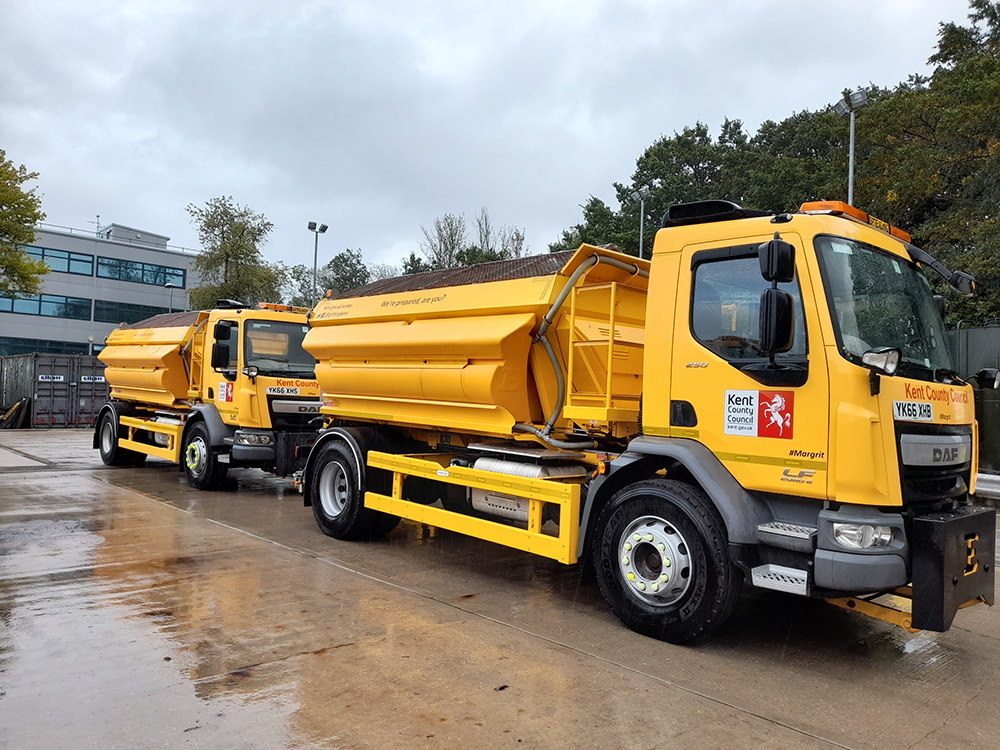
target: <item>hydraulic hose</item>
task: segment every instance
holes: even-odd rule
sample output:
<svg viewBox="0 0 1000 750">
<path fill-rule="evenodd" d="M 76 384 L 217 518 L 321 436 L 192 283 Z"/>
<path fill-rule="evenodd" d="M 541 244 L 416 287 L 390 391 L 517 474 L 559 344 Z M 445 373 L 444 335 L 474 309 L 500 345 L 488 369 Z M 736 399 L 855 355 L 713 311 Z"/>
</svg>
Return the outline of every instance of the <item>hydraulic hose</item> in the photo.
<svg viewBox="0 0 1000 750">
<path fill-rule="evenodd" d="M 642 278 L 648 278 L 649 274 L 637 265 L 600 255 L 593 255 L 588 258 L 574 271 L 546 314 L 535 337 L 535 342 L 542 344 L 547 353 L 556 377 L 558 390 L 556 404 L 545 425 L 542 429 L 526 424 L 514 424 L 514 430 L 534 434 L 548 444 L 558 448 L 571 449 L 591 448 L 596 446 L 595 441 L 569 442 L 552 438 L 550 434 L 563 408 L 566 398 L 566 382 L 555 352 L 546 334 L 553 323 L 557 314 L 573 289 L 590 268 L 599 264 L 606 264 Z"/>
</svg>

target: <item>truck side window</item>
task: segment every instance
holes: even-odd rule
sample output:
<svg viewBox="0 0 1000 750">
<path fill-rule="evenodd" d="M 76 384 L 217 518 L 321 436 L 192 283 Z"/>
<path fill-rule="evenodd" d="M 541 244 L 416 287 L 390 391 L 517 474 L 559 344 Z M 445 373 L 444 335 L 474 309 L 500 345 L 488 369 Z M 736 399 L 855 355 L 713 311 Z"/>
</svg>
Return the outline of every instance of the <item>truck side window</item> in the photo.
<svg viewBox="0 0 1000 750">
<path fill-rule="evenodd" d="M 232 334 L 226 343 L 229 348 L 229 361 L 226 367 L 222 372 L 226 379 L 232 381 L 236 379 L 239 366 L 239 345 L 240 347 L 239 325 L 238 321 L 231 321 L 232 325 Z"/>
<path fill-rule="evenodd" d="M 771 286 L 761 276 L 756 246 L 740 247 L 705 251 L 694 256 L 693 265 L 694 272 L 691 314 L 691 329 L 697 341 L 728 361 L 762 359 L 766 356 L 759 350 L 759 307 L 761 292 Z M 778 359 L 802 359 L 808 351 L 800 290 L 797 279 L 791 283 L 778 285 L 794 297 L 795 321 L 794 341 L 790 352 L 777 355 Z"/>
</svg>

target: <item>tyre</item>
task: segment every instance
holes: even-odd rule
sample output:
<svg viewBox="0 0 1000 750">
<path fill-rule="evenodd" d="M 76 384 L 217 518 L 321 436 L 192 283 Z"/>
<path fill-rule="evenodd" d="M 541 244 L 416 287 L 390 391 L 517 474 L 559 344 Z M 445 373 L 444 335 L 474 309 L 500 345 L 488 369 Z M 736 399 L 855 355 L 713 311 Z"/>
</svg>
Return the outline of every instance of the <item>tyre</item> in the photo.
<svg viewBox="0 0 1000 750">
<path fill-rule="evenodd" d="M 359 466 L 350 447 L 339 441 L 331 441 L 322 446 L 312 469 L 312 480 L 309 485 L 310 499 L 316 521 L 321 530 L 329 536 L 339 539 L 354 539 L 369 534 L 383 534 L 392 530 L 399 522 L 399 517 L 364 508 L 364 487 Z M 385 492 L 384 481 L 372 482 L 374 491 Z"/>
<path fill-rule="evenodd" d="M 201 490 L 209 490 L 218 489 L 223 483 L 228 471 L 228 465 L 219 461 L 218 457 L 212 448 L 208 427 L 200 421 L 192 425 L 185 434 L 182 458 L 184 468 L 188 483 L 191 487 Z"/>
<path fill-rule="evenodd" d="M 702 490 L 682 482 L 657 478 L 632 485 L 618 492 L 601 513 L 595 544 L 596 573 L 601 592 L 613 611 L 626 626 L 639 633 L 672 643 L 688 642 L 717 628 L 730 615 L 738 597 L 743 578 L 728 556 L 728 541 L 724 523 L 708 497 Z"/>
<path fill-rule="evenodd" d="M 124 448 L 119 445 L 119 425 L 117 417 L 112 411 L 108 410 L 102 416 L 98 428 L 98 445 L 103 463 L 109 466 L 140 466 L 145 462 L 146 454 Z"/>
</svg>

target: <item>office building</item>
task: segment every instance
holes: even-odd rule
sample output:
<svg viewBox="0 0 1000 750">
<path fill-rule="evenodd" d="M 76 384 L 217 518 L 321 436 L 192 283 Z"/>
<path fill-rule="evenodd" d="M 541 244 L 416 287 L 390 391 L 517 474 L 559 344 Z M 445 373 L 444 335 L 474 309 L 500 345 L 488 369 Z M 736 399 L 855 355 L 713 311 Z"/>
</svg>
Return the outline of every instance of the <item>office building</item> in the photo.
<svg viewBox="0 0 1000 750">
<path fill-rule="evenodd" d="M 101 227 L 96 232 L 42 224 L 36 227 L 35 242 L 24 249 L 30 256 L 46 263 L 52 271 L 43 277 L 41 293 L 30 297 L 0 298 L 0 355 L 32 352 L 86 354 L 99 352 L 106 336 L 121 323 L 133 323 L 156 314 L 188 309 L 188 288 L 197 283 L 192 267 L 197 251 L 168 246 L 168 237 L 117 224 Z"/>
</svg>

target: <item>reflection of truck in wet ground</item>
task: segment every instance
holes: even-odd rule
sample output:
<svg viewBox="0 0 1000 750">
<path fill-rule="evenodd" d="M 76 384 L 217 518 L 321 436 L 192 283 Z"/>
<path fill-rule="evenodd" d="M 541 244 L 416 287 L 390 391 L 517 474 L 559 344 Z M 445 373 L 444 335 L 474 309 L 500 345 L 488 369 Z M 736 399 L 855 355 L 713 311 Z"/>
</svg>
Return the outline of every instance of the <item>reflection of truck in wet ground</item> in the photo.
<svg viewBox="0 0 1000 750">
<path fill-rule="evenodd" d="M 247 309 L 236 303 L 220 302 L 220 309 L 164 314 L 111 332 L 99 357 L 105 364 L 112 397 L 99 413 L 94 441 L 106 465 L 139 465 L 149 455 L 182 463 L 190 485 L 202 489 L 219 487 L 230 466 L 259 467 L 283 477 L 302 468 L 308 447 L 315 437 L 315 428 L 308 423 L 318 415 L 319 390 L 314 371 L 315 361 L 301 346 L 308 327 L 304 312 L 273 305 Z"/>
<path fill-rule="evenodd" d="M 403 517 L 593 569 L 608 604 L 630 629 L 670 641 L 687 641 L 718 626 L 731 612 L 742 584 L 815 597 L 908 627 L 946 631 L 961 604 L 993 600 L 995 513 L 971 504 L 977 462 L 972 388 L 952 372 L 937 302 L 917 264 L 935 267 L 961 293 L 972 292 L 972 278 L 950 272 L 910 243 L 907 235 L 843 204 L 805 204 L 799 213 L 771 217 L 718 201 L 672 207 L 657 234 L 651 262 L 596 247 L 377 282 L 344 297 L 322 300 L 313 312 L 304 348 L 315 355 L 327 422 L 309 455 L 301 486 L 323 532 L 344 539 L 388 531 Z M 897 607 L 888 594 L 913 599 L 909 607 Z"/>
</svg>

